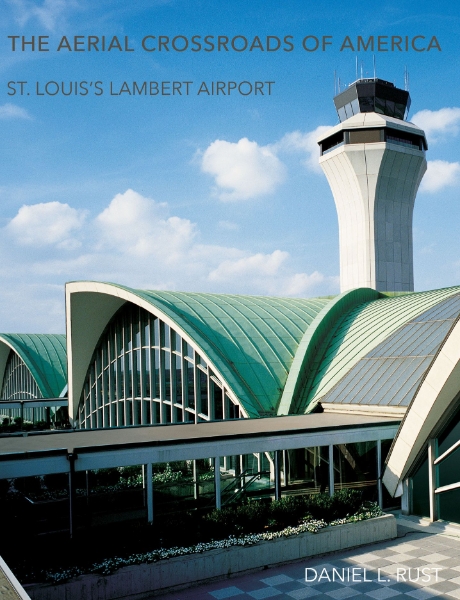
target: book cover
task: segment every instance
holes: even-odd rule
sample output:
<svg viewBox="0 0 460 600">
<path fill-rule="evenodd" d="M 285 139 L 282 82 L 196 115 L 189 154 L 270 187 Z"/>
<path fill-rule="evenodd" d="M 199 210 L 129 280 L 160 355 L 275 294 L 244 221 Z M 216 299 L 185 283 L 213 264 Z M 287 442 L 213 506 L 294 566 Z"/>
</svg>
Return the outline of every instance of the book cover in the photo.
<svg viewBox="0 0 460 600">
<path fill-rule="evenodd" d="M 457 100 L 459 9 L 445 2 L 371 3 L 357 0 L 347 5 L 337 0 L 316 4 L 294 2 L 224 2 L 169 0 L 126 3 L 114 0 L 91 3 L 86 0 L 2 0 L 1 40 L 0 247 L 1 254 L 0 331 L 19 333 L 65 333 L 64 283 L 78 280 L 110 282 L 137 289 L 224 293 L 297 298 L 331 297 L 340 293 L 339 230 L 333 195 L 319 163 L 319 139 L 340 121 L 333 99 L 358 80 L 382 80 L 410 93 L 407 119 L 426 132 L 428 168 L 419 188 L 414 211 L 414 275 L 416 292 L 457 285 L 460 275 L 458 242 L 460 167 L 458 147 L 460 112 Z M 365 587 L 378 568 L 378 558 L 357 555 L 349 563 L 312 563 L 310 577 L 320 577 L 324 568 L 351 577 L 341 569 L 355 563 L 359 585 L 321 588 L 301 586 L 298 567 L 250 583 L 207 588 L 205 596 L 302 597 L 324 593 L 337 599 L 377 590 L 376 599 L 397 594 L 379 578 L 377 588 Z M 228 388 L 209 370 L 206 391 L 220 388 L 221 407 Z M 184 338 L 180 366 L 162 367 L 168 378 L 188 364 Z M 397 551 L 416 560 L 423 542 Z M 152 417 L 151 423 L 174 422 L 171 397 L 168 416 Z M 177 389 L 185 403 L 185 385 L 173 383 L 166 393 Z M 201 376 L 197 357 L 193 377 Z M 414 591 L 410 586 L 398 594 Z"/>
</svg>

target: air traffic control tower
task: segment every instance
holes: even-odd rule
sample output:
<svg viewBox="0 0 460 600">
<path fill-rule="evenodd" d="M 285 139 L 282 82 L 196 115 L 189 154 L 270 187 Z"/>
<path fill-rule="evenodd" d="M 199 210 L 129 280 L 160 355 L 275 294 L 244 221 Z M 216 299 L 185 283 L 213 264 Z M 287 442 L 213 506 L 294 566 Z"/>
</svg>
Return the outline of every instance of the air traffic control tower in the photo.
<svg viewBox="0 0 460 600">
<path fill-rule="evenodd" d="M 414 291 L 413 264 L 412 221 L 416 192 L 426 169 L 425 153 L 427 144 L 424 132 L 412 123 L 405 121 L 410 105 L 409 92 L 395 87 L 392 83 L 374 78 L 357 80 L 333 99 L 341 122 L 317 140 L 320 146 L 320 164 L 326 175 L 333 194 L 338 214 L 340 245 L 340 277 L 341 291 L 362 287 L 370 287 L 380 291 Z"/>
</svg>

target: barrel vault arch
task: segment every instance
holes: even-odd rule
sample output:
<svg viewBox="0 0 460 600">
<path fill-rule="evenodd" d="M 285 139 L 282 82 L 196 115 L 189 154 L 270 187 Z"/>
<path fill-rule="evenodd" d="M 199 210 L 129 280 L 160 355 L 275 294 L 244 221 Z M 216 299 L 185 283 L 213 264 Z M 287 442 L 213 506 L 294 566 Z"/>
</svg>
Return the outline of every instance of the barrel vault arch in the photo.
<svg viewBox="0 0 460 600">
<path fill-rule="evenodd" d="M 78 408 L 90 362 L 99 339 L 110 321 L 121 307 L 127 303 L 137 306 L 155 317 L 180 336 L 208 365 L 214 378 L 233 402 L 241 407 L 241 416 L 256 417 L 275 414 L 287 374 L 298 344 L 307 327 L 330 299 L 305 300 L 184 293 L 141 291 L 106 283 L 76 282 L 67 285 L 67 336 L 69 367 L 69 415 L 76 422 Z"/>
</svg>

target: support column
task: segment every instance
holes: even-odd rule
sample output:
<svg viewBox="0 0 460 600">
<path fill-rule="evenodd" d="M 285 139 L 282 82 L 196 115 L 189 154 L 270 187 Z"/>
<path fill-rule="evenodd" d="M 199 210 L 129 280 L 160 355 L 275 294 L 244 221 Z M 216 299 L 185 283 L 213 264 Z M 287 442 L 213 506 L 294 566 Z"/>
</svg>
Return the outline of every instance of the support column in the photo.
<svg viewBox="0 0 460 600">
<path fill-rule="evenodd" d="M 334 447 L 333 445 L 329 445 L 329 494 L 331 497 L 334 493 Z"/>
<path fill-rule="evenodd" d="M 240 455 L 236 455 L 238 456 L 235 456 L 235 478 L 236 488 L 238 489 L 241 485 L 241 464 Z"/>
<path fill-rule="evenodd" d="M 381 509 L 383 508 L 383 501 L 382 478 L 382 453 L 381 440 L 377 440 L 377 484 L 378 500 L 378 504 Z"/>
<path fill-rule="evenodd" d="M 283 450 L 279 452 L 281 452 L 282 460 L 282 469 L 283 473 L 282 484 L 283 487 L 287 487 L 289 479 L 288 468 L 287 451 Z"/>
<path fill-rule="evenodd" d="M 154 519 L 153 506 L 153 494 L 152 463 L 148 463 L 143 466 L 143 482 L 146 493 L 147 515 L 147 522 L 152 524 Z"/>
<path fill-rule="evenodd" d="M 434 463 L 437 456 L 437 439 L 430 439 L 428 442 L 428 463 L 429 485 L 430 520 L 433 522 L 438 520 L 438 499 L 435 490 L 438 486 L 437 467 Z"/>
<path fill-rule="evenodd" d="M 262 471 L 262 455 L 261 453 L 257 453 L 256 457 L 257 463 L 257 469 L 258 473 L 261 473 Z"/>
<path fill-rule="evenodd" d="M 86 493 L 86 504 L 88 513 L 89 515 L 90 495 L 90 477 L 89 473 L 90 473 L 87 469 L 85 472 Z"/>
<path fill-rule="evenodd" d="M 274 453 L 274 473 L 275 495 L 275 500 L 281 500 L 281 485 L 280 462 L 280 451 L 276 450 Z"/>
<path fill-rule="evenodd" d="M 215 504 L 217 509 L 221 509 L 221 491 L 220 468 L 220 457 L 214 457 L 214 472 L 215 494 Z"/>
<path fill-rule="evenodd" d="M 402 482 L 403 492 L 401 499 L 401 511 L 403 515 L 408 515 L 412 513 L 410 504 L 412 491 L 411 493 L 411 479 L 407 478 Z"/>
<path fill-rule="evenodd" d="M 194 499 L 198 501 L 199 495 L 199 485 L 198 476 L 197 461 L 193 460 L 192 464 L 193 474 Z"/>
<path fill-rule="evenodd" d="M 69 463 L 69 535 L 72 540 L 74 533 L 74 526 L 76 494 L 75 481 L 75 461 L 77 458 L 77 454 L 74 452 L 70 452 L 67 456 Z"/>
</svg>

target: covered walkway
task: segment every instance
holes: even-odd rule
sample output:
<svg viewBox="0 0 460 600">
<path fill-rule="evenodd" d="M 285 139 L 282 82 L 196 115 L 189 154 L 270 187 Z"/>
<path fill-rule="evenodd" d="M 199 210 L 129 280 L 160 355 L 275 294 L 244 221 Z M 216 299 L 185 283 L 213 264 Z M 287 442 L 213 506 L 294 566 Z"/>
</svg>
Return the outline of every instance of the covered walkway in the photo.
<svg viewBox="0 0 460 600">
<path fill-rule="evenodd" d="M 35 476 L 56 473 L 69 473 L 70 529 L 72 535 L 74 515 L 75 487 L 75 472 L 134 465 L 143 465 L 146 498 L 147 518 L 150 523 L 154 520 L 152 465 L 177 461 L 207 459 L 213 464 L 214 475 L 215 507 L 220 508 L 222 504 L 221 483 L 221 467 L 226 458 L 255 455 L 261 463 L 263 456 L 269 457 L 275 499 L 280 498 L 282 485 L 286 483 L 287 452 L 300 449 L 302 455 L 300 463 L 304 463 L 304 451 L 311 448 L 321 448 L 322 457 L 320 467 L 325 485 L 331 494 L 347 482 L 345 476 L 338 481 L 337 476 L 342 477 L 342 466 L 337 468 L 337 455 L 344 470 L 360 471 L 363 482 L 372 479 L 382 505 L 382 444 L 394 438 L 400 422 L 392 418 L 323 413 L 298 416 L 178 425 L 64 432 L 0 437 L 0 479 Z M 373 449 L 365 463 L 359 464 L 359 457 L 353 454 L 354 444 L 370 443 Z M 318 470 L 314 469 L 315 478 Z"/>
</svg>

